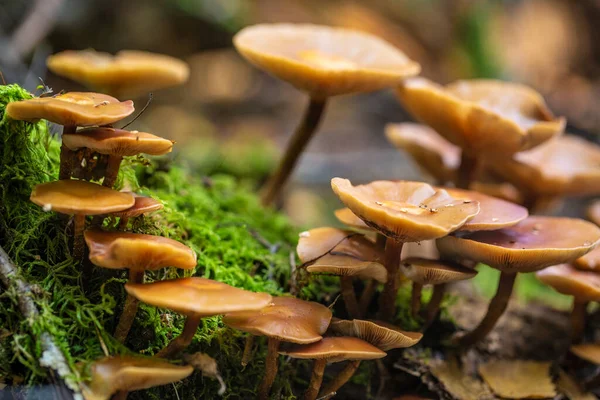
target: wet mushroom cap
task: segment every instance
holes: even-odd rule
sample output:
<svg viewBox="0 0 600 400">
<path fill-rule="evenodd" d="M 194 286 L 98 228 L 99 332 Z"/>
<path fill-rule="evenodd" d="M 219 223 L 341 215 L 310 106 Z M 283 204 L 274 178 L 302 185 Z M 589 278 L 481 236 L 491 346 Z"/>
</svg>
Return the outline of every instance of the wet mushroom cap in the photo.
<svg viewBox="0 0 600 400">
<path fill-rule="evenodd" d="M 586 271 L 596 271 L 594 272 L 600 271 L 600 247 L 596 247 L 595 249 L 583 256 L 574 261 L 574 266 L 578 269 Z"/>
<path fill-rule="evenodd" d="M 121 102 L 115 98 L 101 93 L 85 92 L 70 92 L 51 97 L 39 97 L 27 100 L 9 103 L 6 108 L 7 115 L 13 119 L 31 121 L 45 119 L 51 122 L 62 125 L 88 126 L 112 124 L 128 116 L 134 112 L 134 106 L 131 100 Z"/>
<path fill-rule="evenodd" d="M 120 218 L 134 218 L 141 215 L 146 214 L 163 209 L 164 205 L 159 201 L 152 198 L 134 193 L 132 193 L 134 197 L 135 201 L 134 205 L 131 207 L 122 211 L 110 213 L 112 216 Z"/>
<path fill-rule="evenodd" d="M 336 95 L 377 90 L 396 85 L 405 77 L 417 75 L 420 71 L 419 64 L 411 60 L 402 52 L 381 39 L 369 34 L 353 30 L 306 24 L 259 24 L 242 29 L 233 39 L 234 45 L 241 55 L 256 66 L 308 93 L 312 96 L 323 98 Z"/>
<path fill-rule="evenodd" d="M 587 215 L 589 219 L 597 225 L 600 225 L 600 200 L 599 200 L 592 202 L 590 205 L 587 209 Z"/>
<path fill-rule="evenodd" d="M 583 344 L 577 344 L 570 347 L 570 352 L 574 354 L 580 358 L 596 365 L 600 365 L 600 344 L 594 343 L 587 343 Z"/>
<path fill-rule="evenodd" d="M 232 328 L 260 336 L 265 336 L 288 342 L 304 344 L 319 341 L 329 325 L 332 315 L 331 311 L 326 307 L 318 303 L 306 301 L 290 297 L 275 297 L 270 305 L 256 311 L 246 311 L 230 313 L 223 317 L 223 323 Z"/>
<path fill-rule="evenodd" d="M 353 337 L 326 337 L 317 342 L 308 344 L 290 346 L 289 348 L 279 351 L 280 354 L 299 359 L 326 359 L 328 363 L 333 363 L 348 360 L 370 360 L 384 358 L 387 354 L 383 351 L 363 340 Z"/>
<path fill-rule="evenodd" d="M 364 222 L 384 235 L 403 242 L 416 242 L 438 238 L 456 230 L 479 213 L 479 203 L 475 201 L 465 201 L 453 198 L 447 191 L 441 189 L 437 190 L 431 186 L 421 182 L 399 181 L 375 181 L 368 184 L 353 186 L 349 180 L 340 178 L 333 178 L 331 182 L 333 190 L 340 199 L 352 212 L 361 218 Z"/>
<path fill-rule="evenodd" d="M 218 315 L 236 311 L 259 310 L 271 303 L 273 297 L 266 293 L 256 293 L 234 287 L 221 282 L 199 277 L 190 277 L 171 280 L 157 281 L 152 283 L 142 284 L 128 283 L 124 286 L 128 294 L 143 302 L 159 308 L 169 309 L 185 315 L 199 315 L 204 317 Z"/>
<path fill-rule="evenodd" d="M 131 193 L 121 192 L 93 183 L 79 180 L 60 180 L 36 185 L 31 193 L 30 200 L 34 203 L 42 207 L 45 211 L 53 211 L 70 215 L 98 215 L 125 210 L 134 205 L 135 201 L 134 197 Z"/>
<path fill-rule="evenodd" d="M 113 356 L 103 358 L 91 364 L 90 369 L 91 380 L 83 385 L 83 394 L 86 400 L 107 400 L 118 391 L 135 391 L 179 381 L 191 375 L 194 369 L 190 366 L 175 365 L 157 358 L 125 356 Z"/>
<path fill-rule="evenodd" d="M 402 260 L 399 267 L 402 274 L 412 281 L 424 285 L 433 285 L 452 282 L 469 279 L 473 278 L 477 273 L 477 271 L 452 262 L 413 257 Z"/>
<path fill-rule="evenodd" d="M 89 249 L 89 258 L 92 263 L 103 268 L 118 269 L 153 270 L 171 266 L 183 269 L 193 269 L 197 264 L 196 254 L 193 250 L 181 243 L 172 239 L 158 236 L 125 232 L 111 232 L 98 229 L 89 229 L 84 232 L 84 237 Z"/>
<path fill-rule="evenodd" d="M 104 127 L 94 127 L 80 130 L 72 134 L 65 134 L 62 138 L 63 142 L 69 149 L 74 150 L 81 148 L 88 148 L 102 154 L 121 156 L 134 156 L 142 153 L 145 154 L 158 156 L 171 152 L 173 145 L 172 141 L 149 133 Z"/>
<path fill-rule="evenodd" d="M 600 301 L 600 275 L 594 272 L 578 270 L 569 264 L 561 264 L 546 268 L 536 273 L 537 278 L 546 285 L 550 286 L 558 292 L 567 295 L 573 296 L 580 301 Z"/>
<path fill-rule="evenodd" d="M 122 50 L 115 55 L 89 50 L 82 51 L 65 51 L 49 56 L 47 60 L 47 66 L 53 73 L 73 80 L 85 85 L 118 97 L 136 97 L 152 91 L 174 86 L 184 83 L 189 78 L 189 67 L 185 62 L 169 56 L 142 51 Z"/>
<path fill-rule="evenodd" d="M 465 258 L 480 262 L 505 272 L 533 272 L 552 265 L 571 262 L 592 250 L 600 239 L 600 228 L 591 223 L 579 219 L 536 216 L 530 216 L 515 226 L 494 231 L 482 231 L 463 233 L 456 236 L 448 236 L 437 240 L 438 249 L 443 256 L 455 259 Z"/>
<path fill-rule="evenodd" d="M 327 274 L 339 276 L 350 276 L 365 280 L 374 279 L 381 283 L 387 282 L 387 271 L 381 262 L 363 261 L 359 260 L 353 257 L 338 255 L 327 255 L 318 259 L 306 267 L 306 271 L 312 274 Z"/>
<path fill-rule="evenodd" d="M 354 214 L 350 209 L 345 207 L 340 209 L 335 210 L 334 213 L 335 217 L 341 222 L 349 227 L 358 231 L 366 231 L 370 232 L 375 230 L 369 226 L 361 219 Z"/>
<path fill-rule="evenodd" d="M 388 351 L 392 349 L 410 347 L 416 345 L 421 339 L 423 334 L 419 332 L 415 332 L 405 331 L 389 323 L 381 321 L 372 321 L 355 319 L 353 320 L 342 320 L 338 319 L 331 322 L 329 331 L 337 335 L 344 336 L 356 337 L 363 340 L 384 351 Z"/>
</svg>

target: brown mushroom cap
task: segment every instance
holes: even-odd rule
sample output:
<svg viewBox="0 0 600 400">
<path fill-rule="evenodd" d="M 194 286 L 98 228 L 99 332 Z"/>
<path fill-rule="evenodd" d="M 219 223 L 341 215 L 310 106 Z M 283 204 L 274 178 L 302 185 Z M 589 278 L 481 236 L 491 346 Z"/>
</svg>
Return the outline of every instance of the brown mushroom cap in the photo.
<svg viewBox="0 0 600 400">
<path fill-rule="evenodd" d="M 434 188 L 426 183 L 405 181 L 376 181 L 363 185 L 353 186 L 349 180 L 340 178 L 333 178 L 331 182 L 333 190 L 349 209 L 366 223 L 384 235 L 403 242 L 414 242 L 438 238 L 456 230 L 476 215 L 479 211 L 479 203 L 475 201 L 466 201 L 455 199 L 444 190 Z"/>
<path fill-rule="evenodd" d="M 575 297 L 579 301 L 600 301 L 600 275 L 594 272 L 578 270 L 569 264 L 561 264 L 546 268 L 540 271 L 536 272 L 536 276 L 540 281 L 556 290 L 557 292 Z"/>
<path fill-rule="evenodd" d="M 412 78 L 404 81 L 397 91 L 398 96 L 409 111 L 418 119 L 430 126 L 451 142 L 471 153 L 483 153 L 493 155 L 510 155 L 520 151 L 532 148 L 560 133 L 564 130 L 565 122 L 564 118 L 555 118 L 548 109 L 542 97 L 532 89 L 520 84 L 490 80 L 479 80 L 459 81 L 444 87 L 423 78 Z"/>
<path fill-rule="evenodd" d="M 135 109 L 131 100 L 121 102 L 115 98 L 101 93 L 83 92 L 70 92 L 52 97 L 41 97 L 9 103 L 6 108 L 7 115 L 13 119 L 30 121 L 44 119 L 61 125 L 80 126 L 105 125 L 114 123 L 130 115 Z"/>
<path fill-rule="evenodd" d="M 515 226 L 494 231 L 481 231 L 463 234 L 459 237 L 449 236 L 437 240 L 437 246 L 443 256 L 458 259 L 465 258 L 484 263 L 494 268 L 507 272 L 530 272 L 539 270 L 549 266 L 573 261 L 592 250 L 600 239 L 600 228 L 581 219 L 534 216 L 530 216 Z"/>
<path fill-rule="evenodd" d="M 470 185 L 470 190 L 507 201 L 512 203 L 519 204 L 523 204 L 524 201 L 523 196 L 519 190 L 513 185 L 505 182 L 503 183 L 479 182 L 472 182 Z"/>
<path fill-rule="evenodd" d="M 512 226 L 527 218 L 529 212 L 525 207 L 483 194 L 472 191 L 452 188 L 446 188 L 446 192 L 455 199 L 476 201 L 479 202 L 480 210 L 478 214 L 464 224 L 458 231 L 468 231 L 495 230 Z"/>
<path fill-rule="evenodd" d="M 593 143 L 573 135 L 561 135 L 533 149 L 515 154 L 512 159 L 495 160 L 487 165 L 494 173 L 513 184 L 522 190 L 545 196 L 561 195 L 593 195 L 600 194 L 600 147 Z"/>
<path fill-rule="evenodd" d="M 229 327 L 259 336 L 265 336 L 288 342 L 304 344 L 319 341 L 329 325 L 332 315 L 331 311 L 327 307 L 315 302 L 310 302 L 290 297 L 275 297 L 270 305 L 256 311 L 245 311 L 229 313 L 223 317 L 223 322 Z"/>
<path fill-rule="evenodd" d="M 465 267 L 456 263 L 446 261 L 434 260 L 412 257 L 401 261 L 399 267 L 401 272 L 411 281 L 424 285 L 435 285 L 469 279 L 473 278 L 477 273 L 477 271 Z"/>
<path fill-rule="evenodd" d="M 163 204 L 159 201 L 152 198 L 134 193 L 132 193 L 134 197 L 135 201 L 134 205 L 131 207 L 122 211 L 109 213 L 111 215 L 120 218 L 134 218 L 138 216 L 160 210 L 164 208 Z"/>
<path fill-rule="evenodd" d="M 103 358 L 91 364 L 90 370 L 91 374 L 91 380 L 83 385 L 82 391 L 86 400 L 107 400 L 118 391 L 135 391 L 179 381 L 186 378 L 193 373 L 193 367 L 188 365 L 175 365 L 157 358 L 124 356 L 113 356 Z"/>
<path fill-rule="evenodd" d="M 418 343 L 421 339 L 423 334 L 419 332 L 404 331 L 389 323 L 381 321 L 371 321 L 355 319 L 353 320 L 346 320 L 336 319 L 330 323 L 329 331 L 338 335 L 356 337 L 365 341 L 384 351 L 388 351 L 392 349 L 410 347 Z"/>
<path fill-rule="evenodd" d="M 69 149 L 74 150 L 81 148 L 89 148 L 98 153 L 119 156 L 134 156 L 142 153 L 152 155 L 162 155 L 171 152 L 174 142 L 149 133 L 104 127 L 94 127 L 80 130 L 72 134 L 65 134 L 62 138 L 63 142 Z"/>
<path fill-rule="evenodd" d="M 587 343 L 583 344 L 577 344 L 570 347 L 570 352 L 574 354 L 580 358 L 596 365 L 600 365 L 600 344 L 596 343 Z"/>
<path fill-rule="evenodd" d="M 587 209 L 587 215 L 589 219 L 597 225 L 600 225 L 600 200 L 596 200 L 589 205 Z"/>
<path fill-rule="evenodd" d="M 157 281 L 152 283 L 142 284 L 128 283 L 124 286 L 128 294 L 145 303 L 161 308 L 169 309 L 185 315 L 198 315 L 204 317 L 218 315 L 227 313 L 259 310 L 267 306 L 272 300 L 271 294 L 263 293 L 256 293 L 233 287 L 224 283 L 200 277 L 192 277 L 171 280 Z"/>
<path fill-rule="evenodd" d="M 31 193 L 30 200 L 47 211 L 53 211 L 70 215 L 99 215 L 114 212 L 122 211 L 133 206 L 135 201 L 134 197 L 131 193 L 121 192 L 93 183 L 77 180 L 60 180 L 36 185 Z"/>
<path fill-rule="evenodd" d="M 595 249 L 574 261 L 574 266 L 580 270 L 595 271 L 600 271 L 600 247 L 596 247 Z"/>
<path fill-rule="evenodd" d="M 384 358 L 387 354 L 383 351 L 363 340 L 353 337 L 326 337 L 317 342 L 308 344 L 290 346 L 288 349 L 279 351 L 280 354 L 300 359 L 326 359 L 328 363 L 333 363 L 348 360 L 370 360 Z"/>
<path fill-rule="evenodd" d="M 406 151 L 417 164 L 427 173 L 440 182 L 446 182 L 455 180 L 455 172 L 458 168 L 460 163 L 460 148 L 449 142 L 432 129 L 425 125 L 412 123 L 402 123 L 398 124 L 388 124 L 385 129 L 385 133 L 388 140 L 396 147 Z"/>
<path fill-rule="evenodd" d="M 341 222 L 349 227 L 358 231 L 363 231 L 370 232 L 375 230 L 369 226 L 361 219 L 354 214 L 350 209 L 345 207 L 345 208 L 338 209 L 334 211 L 335 217 Z"/>
<path fill-rule="evenodd" d="M 89 249 L 89 258 L 92 263 L 103 268 L 117 269 L 154 270 L 170 266 L 185 269 L 193 269 L 196 265 L 196 255 L 194 251 L 180 242 L 165 237 L 124 232 L 110 232 L 97 229 L 92 229 L 84 231 L 84 237 Z"/>
<path fill-rule="evenodd" d="M 157 90 L 182 84 L 189 78 L 189 67 L 185 62 L 169 56 L 142 51 L 124 50 L 119 52 L 115 55 L 89 50 L 83 51 L 65 51 L 49 56 L 47 60 L 47 67 L 57 75 L 65 77 L 97 90 L 108 93 L 116 97 L 136 97 Z"/>
<path fill-rule="evenodd" d="M 260 24 L 245 28 L 236 34 L 233 41 L 236 48 L 245 58 L 256 66 L 287 82 L 317 98 L 322 98 L 336 95 L 377 90 L 395 85 L 408 76 L 414 76 L 420 72 L 419 64 L 411 60 L 402 52 L 381 39 L 366 33 L 347 29 L 305 24 Z"/>
</svg>

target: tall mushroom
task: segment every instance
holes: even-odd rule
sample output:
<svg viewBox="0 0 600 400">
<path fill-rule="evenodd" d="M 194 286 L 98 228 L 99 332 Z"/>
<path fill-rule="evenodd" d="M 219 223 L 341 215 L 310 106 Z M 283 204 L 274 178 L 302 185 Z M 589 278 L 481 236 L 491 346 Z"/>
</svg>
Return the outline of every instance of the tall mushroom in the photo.
<svg viewBox="0 0 600 400">
<path fill-rule="evenodd" d="M 314 343 L 320 341 L 328 327 L 332 316 L 331 311 L 326 307 L 318 303 L 305 301 L 289 297 L 275 297 L 270 305 L 256 311 L 234 312 L 225 315 L 223 319 L 224 324 L 232 328 L 243 331 L 255 336 L 266 336 L 268 340 L 268 349 L 265 364 L 265 374 L 258 390 L 257 398 L 264 400 L 268 398 L 270 390 L 276 376 L 278 368 L 278 354 L 280 341 L 302 344 Z"/>
<path fill-rule="evenodd" d="M 291 84 L 310 95 L 310 102 L 302 121 L 293 136 L 278 169 L 265 186 L 262 199 L 265 205 L 271 204 L 278 196 L 293 170 L 300 155 L 317 129 L 329 97 L 339 95 L 377 90 L 396 85 L 407 77 L 417 75 L 420 71 L 420 66 L 400 51 L 379 38 L 366 33 L 347 29 L 305 24 L 261 24 L 242 29 L 234 38 L 235 48 L 252 64 Z"/>
<path fill-rule="evenodd" d="M 600 228 L 590 223 L 579 219 L 531 216 L 514 226 L 494 231 L 479 231 L 441 238 L 437 242 L 438 248 L 443 256 L 453 259 L 467 258 L 477 262 L 481 262 L 501 271 L 500 279 L 497 291 L 489 306 L 487 314 L 476 328 L 459 339 L 460 345 L 469 346 L 484 338 L 493 328 L 505 310 L 511 294 L 517 273 L 538 271 L 549 266 L 572 261 L 592 250 L 600 240 Z"/>
<path fill-rule="evenodd" d="M 93 264 L 104 268 L 115 269 L 129 269 L 129 283 L 143 283 L 145 271 L 158 269 L 171 266 L 183 269 L 193 269 L 196 265 L 196 254 L 192 249 L 175 240 L 158 236 L 120 232 L 108 232 L 97 229 L 85 231 L 84 237 L 89 249 L 89 259 Z M 138 304 L 136 297 L 128 295 L 124 305 L 122 313 L 115 331 L 115 336 L 118 341 L 124 342 L 136 316 Z"/>
</svg>

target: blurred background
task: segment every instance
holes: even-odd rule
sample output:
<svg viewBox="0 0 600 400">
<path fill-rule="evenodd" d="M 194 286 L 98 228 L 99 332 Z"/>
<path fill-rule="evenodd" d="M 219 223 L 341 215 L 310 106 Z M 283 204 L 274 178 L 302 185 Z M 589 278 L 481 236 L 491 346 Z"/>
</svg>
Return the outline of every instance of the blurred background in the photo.
<svg viewBox="0 0 600 400">
<path fill-rule="evenodd" d="M 41 79 L 56 92 L 83 89 L 76 84 L 48 73 L 44 64 L 47 56 L 61 50 L 91 48 L 112 53 L 125 49 L 139 49 L 171 55 L 185 60 L 191 67 L 191 80 L 184 86 L 155 93 L 153 103 L 131 128 L 150 132 L 178 141 L 173 157 L 192 166 L 200 176 L 222 172 L 260 182 L 273 166 L 299 119 L 308 98 L 294 88 L 257 70 L 243 60 L 232 47 L 232 36 L 244 26 L 264 22 L 307 22 L 353 28 L 378 35 L 399 48 L 423 66 L 422 75 L 442 83 L 462 78 L 499 78 L 526 83 L 542 93 L 555 113 L 569 118 L 569 131 L 595 141 L 600 131 L 600 30 L 595 26 L 600 20 L 600 1 L 592 0 L 241 0 L 0 0 L 0 70 L 6 83 L 19 83 L 34 92 Z M 357 182 L 387 178 L 420 179 L 418 171 L 405 156 L 388 144 L 383 134 L 385 123 L 410 120 L 389 90 L 376 93 L 335 98 L 330 104 L 322 129 L 305 153 L 288 189 L 285 209 L 299 226 L 323 225 L 323 215 L 338 204 L 330 193 L 329 181 L 332 176 L 348 177 Z M 135 99 L 139 111 L 148 99 Z"/>
</svg>

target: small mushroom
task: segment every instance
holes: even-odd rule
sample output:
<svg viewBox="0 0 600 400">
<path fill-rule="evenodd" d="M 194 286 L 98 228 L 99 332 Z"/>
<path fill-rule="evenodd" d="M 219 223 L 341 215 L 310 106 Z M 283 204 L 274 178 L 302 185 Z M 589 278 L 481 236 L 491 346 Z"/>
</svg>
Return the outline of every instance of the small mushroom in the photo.
<svg viewBox="0 0 600 400">
<path fill-rule="evenodd" d="M 232 328 L 246 332 L 252 335 L 268 337 L 268 350 L 265 362 L 265 374 L 259 388 L 257 396 L 260 399 L 267 399 L 278 370 L 278 354 L 280 341 L 304 344 L 316 342 L 322 339 L 322 335 L 328 328 L 332 315 L 331 311 L 326 307 L 318 303 L 305 301 L 290 297 L 275 297 L 270 305 L 256 311 L 237 312 L 226 314 L 223 318 L 224 324 Z"/>
<path fill-rule="evenodd" d="M 261 310 L 271 302 L 271 295 L 264 293 L 256 293 L 233 287 L 224 283 L 200 277 L 191 277 L 172 280 L 159 281 L 147 284 L 135 283 L 126 283 L 125 288 L 130 295 L 143 302 L 157 307 L 170 309 L 186 316 L 186 321 L 182 333 L 164 348 L 155 355 L 158 357 L 170 358 L 175 356 L 190 344 L 202 319 L 202 318 L 234 312 L 249 312 Z"/>
<path fill-rule="evenodd" d="M 574 261 L 574 265 L 576 268 L 581 270 L 599 272 L 600 270 L 600 247 L 596 247 L 595 249 L 583 256 Z"/>
<path fill-rule="evenodd" d="M 147 214 L 160 210 L 164 208 L 163 204 L 159 201 L 147 196 L 140 195 L 135 193 L 133 193 L 135 199 L 135 203 L 131 208 L 118 212 L 113 212 L 108 215 L 118 218 L 120 218 L 119 223 L 119 228 L 123 230 L 126 228 L 128 223 L 131 218 L 135 218 L 139 216 Z"/>
<path fill-rule="evenodd" d="M 135 201 L 132 194 L 120 192 L 89 182 L 74 180 L 61 180 L 36 185 L 31 193 L 30 200 L 47 211 L 55 211 L 63 214 L 74 215 L 74 234 L 73 257 L 78 260 L 82 259 L 84 252 L 83 232 L 85 228 L 85 215 L 98 215 L 120 211 L 131 207 Z"/>
<path fill-rule="evenodd" d="M 459 339 L 460 345 L 469 346 L 483 339 L 493 328 L 507 306 L 517 273 L 538 271 L 549 266 L 573 261 L 592 250 L 600 240 L 600 228 L 590 223 L 579 219 L 532 216 L 511 227 L 493 231 L 481 231 L 461 234 L 461 236 L 448 236 L 437 240 L 438 249 L 444 258 L 455 259 L 467 258 L 477 262 L 481 262 L 501 271 L 500 279 L 497 291 L 489 306 L 487 314 L 476 328 Z"/>
<path fill-rule="evenodd" d="M 420 70 L 420 65 L 411 60 L 403 53 L 379 38 L 366 33 L 347 29 L 305 24 L 261 24 L 245 28 L 236 34 L 233 41 L 236 48 L 246 59 L 256 66 L 287 82 L 310 95 L 310 102 L 301 124 L 294 134 L 278 169 L 268 182 L 263 193 L 263 204 L 268 205 L 277 199 L 282 188 L 293 170 L 300 155 L 317 129 L 329 97 L 339 95 L 377 90 L 396 85 L 404 78 L 418 74 Z"/>
<path fill-rule="evenodd" d="M 191 375 L 194 370 L 192 366 L 185 366 L 175 365 L 161 359 L 137 356 L 114 356 L 103 358 L 94 362 L 90 366 L 90 380 L 82 385 L 82 394 L 86 400 L 108 400 L 117 392 L 124 394 L 131 391 L 141 390 L 179 381 Z"/>
<path fill-rule="evenodd" d="M 89 259 L 93 264 L 104 268 L 115 269 L 129 269 L 129 283 L 143 283 L 145 271 L 158 269 L 171 266 L 183 269 L 193 269 L 196 265 L 196 254 L 192 249 L 175 240 L 158 236 L 120 232 L 108 232 L 97 229 L 85 231 L 84 237 L 89 249 Z M 115 337 L 119 342 L 124 342 L 133 323 L 137 312 L 138 302 L 134 296 L 128 295 L 115 332 Z"/>
<path fill-rule="evenodd" d="M 310 344 L 290 346 L 290 348 L 280 351 L 280 354 L 300 359 L 314 359 L 313 371 L 309 385 L 304 395 L 304 400 L 315 400 L 319 392 L 323 378 L 324 371 L 327 364 L 348 360 L 353 361 L 372 360 L 382 358 L 386 356 L 385 352 L 363 340 L 353 337 L 326 337 L 320 341 Z"/>
</svg>

